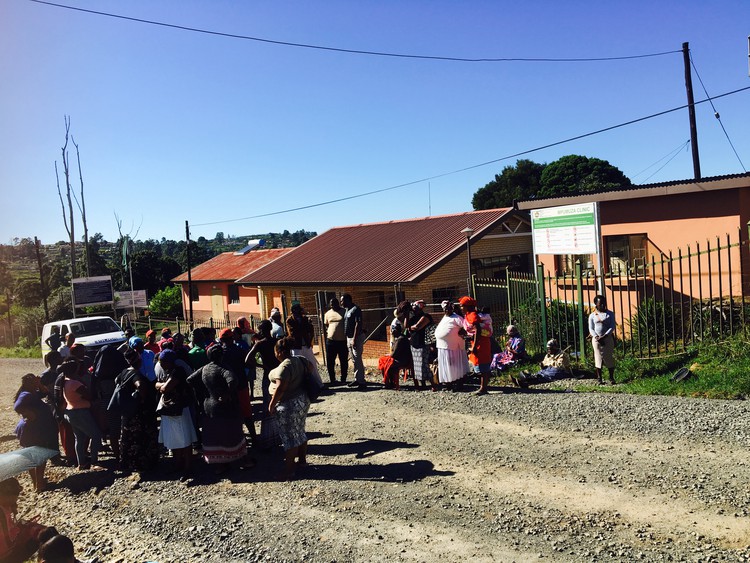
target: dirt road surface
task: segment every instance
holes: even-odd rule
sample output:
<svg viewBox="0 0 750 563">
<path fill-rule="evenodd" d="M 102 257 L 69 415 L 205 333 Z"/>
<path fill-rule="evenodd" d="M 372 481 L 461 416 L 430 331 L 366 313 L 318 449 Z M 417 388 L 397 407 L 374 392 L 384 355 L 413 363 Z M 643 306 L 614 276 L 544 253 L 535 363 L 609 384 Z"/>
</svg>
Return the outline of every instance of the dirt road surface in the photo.
<svg viewBox="0 0 750 563">
<path fill-rule="evenodd" d="M 259 465 L 253 470 L 235 470 L 219 481 L 204 470 L 190 487 L 160 472 L 140 480 L 111 472 L 80 472 L 65 468 L 47 469 L 54 488 L 42 494 L 32 493 L 30 479 L 24 474 L 21 514 L 36 515 L 75 540 L 78 557 L 110 562 L 259 561 L 345 562 L 350 561 L 504 561 L 750 561 L 750 409 L 745 402 L 551 392 L 522 393 L 499 389 L 481 398 L 468 393 L 385 391 L 374 385 L 365 392 L 341 388 L 312 406 L 308 423 L 311 466 L 291 484 L 271 480 L 280 467 L 281 451 L 255 453 Z M 0 450 L 15 450 L 13 396 L 23 373 L 42 371 L 37 360 L 0 360 Z"/>
</svg>

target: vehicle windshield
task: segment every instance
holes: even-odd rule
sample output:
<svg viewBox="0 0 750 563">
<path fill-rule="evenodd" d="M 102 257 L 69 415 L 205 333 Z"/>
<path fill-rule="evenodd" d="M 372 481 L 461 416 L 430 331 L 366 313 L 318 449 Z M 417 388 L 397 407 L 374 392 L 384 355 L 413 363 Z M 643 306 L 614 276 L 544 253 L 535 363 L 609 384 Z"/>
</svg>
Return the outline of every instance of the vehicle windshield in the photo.
<svg viewBox="0 0 750 563">
<path fill-rule="evenodd" d="M 114 332 L 119 332 L 122 330 L 115 321 L 109 318 L 85 320 L 70 323 L 70 329 L 74 336 L 79 337 L 83 337 Z"/>
</svg>

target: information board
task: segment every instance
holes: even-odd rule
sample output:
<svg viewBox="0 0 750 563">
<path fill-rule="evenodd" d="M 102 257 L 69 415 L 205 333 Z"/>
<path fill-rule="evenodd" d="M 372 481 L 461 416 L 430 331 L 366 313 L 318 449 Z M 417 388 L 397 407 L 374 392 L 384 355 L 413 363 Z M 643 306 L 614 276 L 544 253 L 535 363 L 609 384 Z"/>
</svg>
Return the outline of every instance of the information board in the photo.
<svg viewBox="0 0 750 563">
<path fill-rule="evenodd" d="M 137 290 L 133 291 L 125 291 L 115 292 L 116 306 L 119 309 L 129 309 L 133 307 L 144 308 L 142 309 L 148 308 L 148 304 L 146 290 Z"/>
<path fill-rule="evenodd" d="M 599 254 L 599 237 L 598 206 L 596 202 L 581 204 L 533 210 L 531 211 L 532 229 L 535 254 L 550 254 L 554 255 L 573 254 Z"/>
<path fill-rule="evenodd" d="M 112 287 L 111 276 L 96 276 L 98 277 L 78 278 L 72 280 L 73 307 L 78 308 L 88 306 L 112 304 L 114 296 Z"/>
</svg>

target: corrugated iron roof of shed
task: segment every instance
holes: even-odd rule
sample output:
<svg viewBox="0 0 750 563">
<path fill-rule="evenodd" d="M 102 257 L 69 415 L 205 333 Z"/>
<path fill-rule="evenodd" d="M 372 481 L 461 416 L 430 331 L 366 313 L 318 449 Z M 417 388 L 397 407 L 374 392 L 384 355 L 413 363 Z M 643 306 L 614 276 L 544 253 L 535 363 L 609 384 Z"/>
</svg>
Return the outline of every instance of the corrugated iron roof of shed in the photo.
<svg viewBox="0 0 750 563">
<path fill-rule="evenodd" d="M 209 260 L 198 265 L 191 269 L 191 276 L 193 281 L 233 281 L 240 277 L 244 276 L 280 257 L 290 252 L 294 248 L 282 248 L 278 249 L 259 249 L 250 251 L 242 255 L 237 255 L 233 252 L 224 252 Z M 187 271 L 172 279 L 174 283 L 187 282 Z"/>
<path fill-rule="evenodd" d="M 306 242 L 291 253 L 237 280 L 240 283 L 264 285 L 283 284 L 307 284 L 392 283 L 413 281 L 441 260 L 461 249 L 467 240 L 461 231 L 468 227 L 475 231 L 475 236 L 490 228 L 513 211 L 510 207 L 457 214 L 337 227 L 331 229 Z"/>
</svg>

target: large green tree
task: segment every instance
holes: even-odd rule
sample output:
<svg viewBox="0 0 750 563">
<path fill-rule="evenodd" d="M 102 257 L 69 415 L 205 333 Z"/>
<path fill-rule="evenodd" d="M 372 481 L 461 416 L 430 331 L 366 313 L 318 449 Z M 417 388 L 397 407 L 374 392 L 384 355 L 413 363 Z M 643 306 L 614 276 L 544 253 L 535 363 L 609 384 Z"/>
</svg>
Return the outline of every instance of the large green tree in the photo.
<svg viewBox="0 0 750 563">
<path fill-rule="evenodd" d="M 513 206 L 514 201 L 527 199 L 535 195 L 541 187 L 541 178 L 545 165 L 525 159 L 519 159 L 514 166 L 506 166 L 499 175 L 495 175 L 495 179 L 476 191 L 472 199 L 472 206 L 476 210 L 499 208 Z"/>
<path fill-rule="evenodd" d="M 577 155 L 567 155 L 547 165 L 541 175 L 541 188 L 538 193 L 538 197 L 550 197 L 563 196 L 576 193 L 598 192 L 631 187 L 632 183 L 619 169 L 605 160 Z"/>
</svg>

